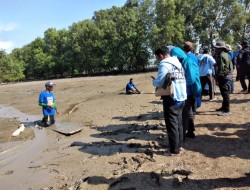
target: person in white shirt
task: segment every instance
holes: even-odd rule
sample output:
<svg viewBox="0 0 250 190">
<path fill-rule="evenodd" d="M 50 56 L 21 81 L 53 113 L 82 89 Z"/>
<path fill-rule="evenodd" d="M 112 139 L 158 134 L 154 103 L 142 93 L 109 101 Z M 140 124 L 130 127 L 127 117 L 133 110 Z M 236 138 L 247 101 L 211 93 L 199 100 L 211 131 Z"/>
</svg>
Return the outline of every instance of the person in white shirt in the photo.
<svg viewBox="0 0 250 190">
<path fill-rule="evenodd" d="M 152 77 L 153 79 L 153 85 L 156 87 L 163 87 L 166 78 L 169 74 L 172 76 L 171 79 L 172 80 L 171 85 L 173 85 L 173 94 L 164 96 L 162 96 L 163 104 L 164 115 L 166 127 L 168 133 L 168 137 L 170 149 L 167 155 L 176 156 L 180 155 L 180 151 L 183 145 L 183 134 L 182 115 L 182 111 L 185 101 L 187 97 L 186 90 L 186 83 L 184 70 L 182 66 L 177 57 L 171 57 L 170 52 L 168 48 L 160 48 L 155 51 L 156 58 L 160 61 L 158 68 L 157 78 Z"/>
</svg>

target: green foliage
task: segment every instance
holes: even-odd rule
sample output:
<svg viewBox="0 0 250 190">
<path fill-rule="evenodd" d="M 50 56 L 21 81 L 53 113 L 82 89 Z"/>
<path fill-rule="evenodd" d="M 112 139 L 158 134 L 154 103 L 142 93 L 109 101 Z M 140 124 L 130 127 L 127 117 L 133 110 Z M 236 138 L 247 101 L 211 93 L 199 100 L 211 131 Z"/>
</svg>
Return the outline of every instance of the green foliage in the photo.
<svg viewBox="0 0 250 190">
<path fill-rule="evenodd" d="M 8 55 L 3 51 L 1 49 L 0 54 L 0 81 L 3 82 L 8 82 L 20 80 L 24 78 L 23 71 L 23 66 L 21 62 L 15 61 L 11 58 L 12 57 Z"/>
<path fill-rule="evenodd" d="M 221 39 L 235 47 L 237 43 L 245 39 L 249 39 L 250 29 L 250 0 L 191 0 L 187 1 L 179 0 L 128 0 L 123 7 L 112 7 L 112 8 L 95 12 L 93 18 L 74 23 L 67 29 L 58 30 L 54 28 L 50 28 L 45 31 L 43 38 L 38 38 L 21 48 L 13 50 L 11 54 L 7 55 L 4 51 L 0 51 L 0 81 L 14 81 L 24 79 L 42 79 L 54 77 L 58 77 L 77 76 L 85 74 L 90 75 L 112 72 L 123 72 L 133 70 L 142 70 L 146 68 L 148 63 L 148 59 L 152 57 L 152 53 L 156 48 L 172 44 L 179 46 L 185 41 L 192 41 L 204 47 L 212 47 L 216 40 Z"/>
<path fill-rule="evenodd" d="M 168 45 L 177 45 L 182 43 L 184 39 L 184 38 L 183 34 L 185 30 L 185 26 L 184 23 L 185 19 L 183 15 L 179 12 L 176 10 L 178 10 L 177 1 L 171 0 L 164 0 L 160 1 L 156 1 L 154 24 L 152 28 L 151 35 L 150 39 L 152 48 L 155 49 L 158 47 L 160 47 Z"/>
</svg>

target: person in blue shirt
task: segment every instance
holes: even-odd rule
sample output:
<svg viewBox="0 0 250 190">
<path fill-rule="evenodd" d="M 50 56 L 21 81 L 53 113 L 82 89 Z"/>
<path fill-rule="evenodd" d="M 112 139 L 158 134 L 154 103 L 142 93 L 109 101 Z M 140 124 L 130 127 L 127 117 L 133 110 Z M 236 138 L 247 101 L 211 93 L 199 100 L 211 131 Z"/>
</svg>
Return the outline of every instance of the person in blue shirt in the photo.
<svg viewBox="0 0 250 190">
<path fill-rule="evenodd" d="M 59 114 L 59 113 L 57 110 L 55 99 L 54 95 L 52 91 L 53 91 L 53 86 L 54 86 L 53 82 L 47 82 L 45 85 L 45 87 L 46 89 L 40 93 L 38 103 L 42 108 L 43 116 L 43 118 L 40 124 L 38 124 L 44 127 L 47 127 L 52 125 L 55 123 L 55 119 L 54 117 L 56 113 Z"/>
<path fill-rule="evenodd" d="M 138 90 L 133 82 L 133 78 L 130 78 L 129 83 L 127 83 L 126 88 L 126 93 L 129 94 L 140 94 L 142 93 Z"/>
<path fill-rule="evenodd" d="M 156 87 L 163 87 L 167 74 L 171 74 L 173 89 L 173 94 L 164 96 L 162 96 L 163 104 L 163 109 L 165 121 L 166 128 L 168 133 L 168 137 L 170 149 L 166 154 L 172 156 L 176 156 L 180 155 L 180 151 L 183 145 L 183 137 L 182 114 L 182 110 L 184 106 L 184 103 L 187 97 L 186 90 L 186 85 L 185 74 L 182 66 L 178 59 L 170 56 L 170 52 L 168 48 L 160 48 L 155 51 L 156 58 L 160 61 L 158 68 L 157 78 L 152 77 L 153 79 L 153 85 Z"/>
<path fill-rule="evenodd" d="M 208 84 L 209 88 L 209 95 L 210 101 L 213 101 L 217 99 L 214 96 L 214 81 L 213 77 L 214 73 L 214 66 L 216 63 L 215 59 L 210 55 L 210 52 L 208 48 L 206 48 L 203 50 L 203 54 L 199 55 L 198 57 L 199 61 L 199 65 L 200 79 L 202 87 L 202 90 L 204 90 L 205 85 Z"/>
</svg>

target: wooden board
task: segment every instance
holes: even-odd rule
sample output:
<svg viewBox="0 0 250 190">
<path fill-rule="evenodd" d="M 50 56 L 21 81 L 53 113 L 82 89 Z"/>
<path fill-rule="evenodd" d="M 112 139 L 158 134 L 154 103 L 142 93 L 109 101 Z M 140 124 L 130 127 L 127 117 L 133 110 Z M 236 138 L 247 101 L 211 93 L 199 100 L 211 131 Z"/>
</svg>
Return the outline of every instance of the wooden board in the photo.
<svg viewBox="0 0 250 190">
<path fill-rule="evenodd" d="M 62 134 L 66 136 L 74 135 L 75 134 L 81 132 L 83 128 L 79 128 L 79 129 L 74 130 L 66 132 L 67 131 L 62 131 L 55 129 L 50 129 L 60 134 Z"/>
</svg>

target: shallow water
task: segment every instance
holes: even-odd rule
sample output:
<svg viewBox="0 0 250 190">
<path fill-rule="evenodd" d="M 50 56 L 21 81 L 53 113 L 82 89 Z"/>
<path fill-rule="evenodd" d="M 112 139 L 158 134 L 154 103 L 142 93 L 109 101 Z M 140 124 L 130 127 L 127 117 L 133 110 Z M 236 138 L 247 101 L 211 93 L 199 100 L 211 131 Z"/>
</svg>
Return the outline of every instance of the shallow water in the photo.
<svg viewBox="0 0 250 190">
<path fill-rule="evenodd" d="M 5 105 L 0 105 L 0 118 L 14 118 L 22 123 L 27 127 L 33 127 L 35 135 L 34 139 L 23 142 L 22 141 L 3 143 L 0 144 L 0 179 L 1 189 L 27 189 L 24 184 L 30 183 L 38 184 L 36 175 L 32 175 L 28 168 L 29 164 L 37 161 L 44 148 L 48 145 L 46 130 L 42 129 L 35 128 L 33 122 L 40 119 L 40 116 L 34 115 L 28 115 L 19 111 L 13 107 Z M 46 181 L 49 178 L 45 176 L 47 175 L 41 173 L 41 178 Z M 41 181 L 41 179 L 38 180 Z"/>
<path fill-rule="evenodd" d="M 53 177 L 53 173 L 48 173 L 46 169 L 39 166 L 44 166 L 45 165 L 44 161 L 48 159 L 52 155 L 45 154 L 44 151 L 49 145 L 49 140 L 46 131 L 50 129 L 59 131 L 67 133 L 81 128 L 80 124 L 64 123 L 57 121 L 56 120 L 56 124 L 48 128 L 39 128 L 35 127 L 36 121 L 40 120 L 42 116 L 34 115 L 29 115 L 21 112 L 15 108 L 7 105 L 0 104 L 0 118 L 11 118 L 19 121 L 25 125 L 25 127 L 30 127 L 34 130 L 35 138 L 24 142 L 20 141 L 15 142 L 1 143 L 0 146 L 0 182 L 1 186 L 0 189 L 6 189 L 10 190 L 12 189 L 25 190 L 33 186 L 38 186 L 41 184 L 47 184 L 45 183 Z M 39 167 L 36 169 L 37 165 Z"/>
<path fill-rule="evenodd" d="M 37 120 L 41 119 L 41 116 L 35 115 L 29 115 L 21 112 L 15 108 L 11 106 L 0 104 L 0 118 L 14 118 L 19 121 L 23 123 L 27 126 L 31 126 L 35 125 L 32 123 Z"/>
<path fill-rule="evenodd" d="M 0 118 L 13 118 L 21 122 L 22 123 L 27 127 L 33 127 L 35 126 L 34 122 L 41 120 L 42 116 L 43 115 L 29 115 L 21 112 L 15 108 L 11 106 L 0 104 Z M 81 128 L 80 124 L 72 123 L 68 123 L 64 122 L 56 121 L 55 125 L 51 126 L 51 129 L 55 129 L 59 131 L 65 132 L 65 133 L 76 130 L 80 128 Z"/>
<path fill-rule="evenodd" d="M 0 105 L 0 118 L 13 118 L 19 121 L 25 125 L 25 127 L 32 127 L 35 134 L 35 138 L 26 142 L 14 142 L 4 143 L 0 144 L 0 169 L 5 167 L 9 165 L 13 168 L 15 168 L 20 165 L 24 162 L 36 152 L 42 151 L 42 150 L 47 144 L 47 139 L 46 130 L 49 129 L 56 130 L 61 132 L 66 133 L 76 130 L 80 128 L 80 126 L 76 124 L 72 124 L 64 122 L 64 123 L 57 121 L 56 120 L 56 124 L 48 128 L 44 128 L 40 129 L 35 127 L 35 122 L 40 120 L 41 116 L 35 115 L 29 115 L 21 112 L 15 108 L 7 105 Z M 19 148 L 13 148 L 17 146 Z"/>
</svg>

